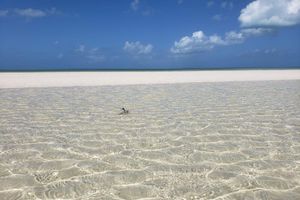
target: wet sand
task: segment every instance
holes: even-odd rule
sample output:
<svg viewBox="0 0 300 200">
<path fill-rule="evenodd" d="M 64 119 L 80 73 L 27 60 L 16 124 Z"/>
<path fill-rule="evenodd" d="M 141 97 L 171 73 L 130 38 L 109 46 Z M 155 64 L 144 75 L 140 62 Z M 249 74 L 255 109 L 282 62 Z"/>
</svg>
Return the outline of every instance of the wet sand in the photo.
<svg viewBox="0 0 300 200">
<path fill-rule="evenodd" d="M 0 199 L 106 199 L 110 200 L 131 199 L 153 200 L 158 199 L 266 199 L 291 200 L 300 199 L 300 81 L 261 81 L 252 82 L 202 83 L 118 86 L 35 88 L 0 89 Z M 130 115 L 118 115 L 121 107 L 129 109 Z"/>
</svg>

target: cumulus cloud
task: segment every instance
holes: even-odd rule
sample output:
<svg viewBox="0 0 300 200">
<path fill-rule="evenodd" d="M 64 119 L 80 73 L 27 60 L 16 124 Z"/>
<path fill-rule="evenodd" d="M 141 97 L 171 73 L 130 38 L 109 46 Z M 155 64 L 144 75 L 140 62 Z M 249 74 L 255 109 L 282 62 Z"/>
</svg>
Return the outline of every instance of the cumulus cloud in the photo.
<svg viewBox="0 0 300 200">
<path fill-rule="evenodd" d="M 140 1 L 138 0 L 133 0 L 130 5 L 131 5 L 131 8 L 135 11 L 139 9 L 139 7 Z"/>
<path fill-rule="evenodd" d="M 170 49 L 172 53 L 179 54 L 184 54 L 193 53 L 210 50 L 218 46 L 222 46 L 240 44 L 251 37 L 256 37 L 272 33 L 276 31 L 275 27 L 296 25 L 300 23 L 300 0 L 255 0 L 248 4 L 241 12 L 239 19 L 241 23 L 242 29 L 238 31 L 230 31 L 225 33 L 223 37 L 216 35 L 206 36 L 202 30 L 192 33 L 192 36 L 184 36 L 179 40 L 174 42 L 174 44 Z M 223 1 L 220 7 L 227 8 L 232 8 L 233 5 L 232 1 Z M 222 16 L 215 15 L 213 19 L 217 20 Z M 265 51 L 269 53 L 273 51 Z"/>
<path fill-rule="evenodd" d="M 0 17 L 4 17 L 7 16 L 9 11 L 7 10 L 0 10 Z"/>
<path fill-rule="evenodd" d="M 214 46 L 224 44 L 225 40 L 224 42 L 219 36 L 215 35 L 210 36 L 206 36 L 202 30 L 195 32 L 190 36 L 186 36 L 182 37 L 179 41 L 176 41 L 171 49 L 172 54 L 173 53 L 180 54 L 184 54 L 198 52 L 208 50 L 214 48 Z"/>
<path fill-rule="evenodd" d="M 268 28 L 246 28 L 237 32 L 235 31 L 230 31 L 225 34 L 225 41 L 227 45 L 242 43 L 248 38 L 251 37 L 255 37 L 264 35 L 269 34 L 274 32 L 274 29 Z"/>
<path fill-rule="evenodd" d="M 140 41 L 132 42 L 126 41 L 124 45 L 123 50 L 129 53 L 131 53 L 137 55 L 143 55 L 150 54 L 152 52 L 153 46 L 154 45 L 149 44 L 145 44 L 145 45 L 139 42 Z"/>
<path fill-rule="evenodd" d="M 300 23 L 300 0 L 255 0 L 247 5 L 246 8 L 242 9 L 239 18 L 242 27 L 258 27 L 271 26 L 275 27 L 290 26 L 295 25 Z"/>
<path fill-rule="evenodd" d="M 184 54 L 195 53 L 203 51 L 211 50 L 217 46 L 223 46 L 243 43 L 247 38 L 252 37 L 258 36 L 269 33 L 273 32 L 273 29 L 263 28 L 249 28 L 247 29 L 243 29 L 239 31 L 232 31 L 226 32 L 224 37 L 223 38 L 220 36 L 215 34 L 215 35 L 208 36 L 202 31 L 201 30 L 193 33 L 191 36 L 186 36 L 182 37 L 179 41 L 175 41 L 173 47 L 171 47 L 171 52 L 177 54 Z"/>
</svg>

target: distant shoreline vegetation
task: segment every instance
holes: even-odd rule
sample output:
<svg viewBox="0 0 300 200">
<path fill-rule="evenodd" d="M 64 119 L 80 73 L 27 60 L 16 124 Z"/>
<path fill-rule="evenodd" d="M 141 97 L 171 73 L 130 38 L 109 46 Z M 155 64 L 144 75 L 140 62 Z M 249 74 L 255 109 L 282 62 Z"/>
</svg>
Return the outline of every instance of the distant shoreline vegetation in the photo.
<svg viewBox="0 0 300 200">
<path fill-rule="evenodd" d="M 3 72 L 87 72 L 85 71 L 92 72 L 104 72 L 125 71 L 123 72 L 130 71 L 182 71 L 209 71 L 220 70 L 224 71 L 229 70 L 274 70 L 274 69 L 278 70 L 299 69 L 300 69 L 300 66 L 290 66 L 288 67 L 200 67 L 174 68 L 166 68 L 168 67 L 162 68 L 137 68 L 139 67 L 127 69 L 128 68 L 104 68 L 100 69 L 94 68 L 88 68 L 84 69 L 80 68 L 65 68 L 57 69 L 53 68 L 45 69 L 1 69 L 0 67 L 0 73 Z"/>
</svg>

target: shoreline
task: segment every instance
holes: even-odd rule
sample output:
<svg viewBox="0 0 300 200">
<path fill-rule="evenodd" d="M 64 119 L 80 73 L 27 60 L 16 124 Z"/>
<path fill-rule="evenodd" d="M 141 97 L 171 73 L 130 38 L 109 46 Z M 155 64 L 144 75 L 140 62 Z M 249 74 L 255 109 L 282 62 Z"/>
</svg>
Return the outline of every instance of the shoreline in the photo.
<svg viewBox="0 0 300 200">
<path fill-rule="evenodd" d="M 282 69 L 274 70 L 257 69 L 255 70 L 195 70 L 145 71 L 92 71 L 48 72 L 0 72 L 0 88 L 25 88 L 48 87 L 63 87 L 86 86 L 97 86 L 120 85 L 158 84 L 187 83 L 216 82 L 250 81 L 262 81 L 285 80 L 300 80 L 300 69 L 290 69 L 286 70 Z"/>
</svg>

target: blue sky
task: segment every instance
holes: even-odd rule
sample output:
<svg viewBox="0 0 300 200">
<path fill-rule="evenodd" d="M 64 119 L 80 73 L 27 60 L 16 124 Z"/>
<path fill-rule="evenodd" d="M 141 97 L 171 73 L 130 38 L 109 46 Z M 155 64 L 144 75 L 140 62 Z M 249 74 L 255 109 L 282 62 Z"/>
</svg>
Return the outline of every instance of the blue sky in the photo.
<svg viewBox="0 0 300 200">
<path fill-rule="evenodd" d="M 300 67 L 300 0 L 172 0 L 91 0 L 87 1 L 79 0 L 66 1 L 58 0 L 0 0 L 0 70 L 29 69 L 96 69 L 119 68 L 176 68 L 187 67 L 198 68 L 221 67 Z"/>
</svg>

